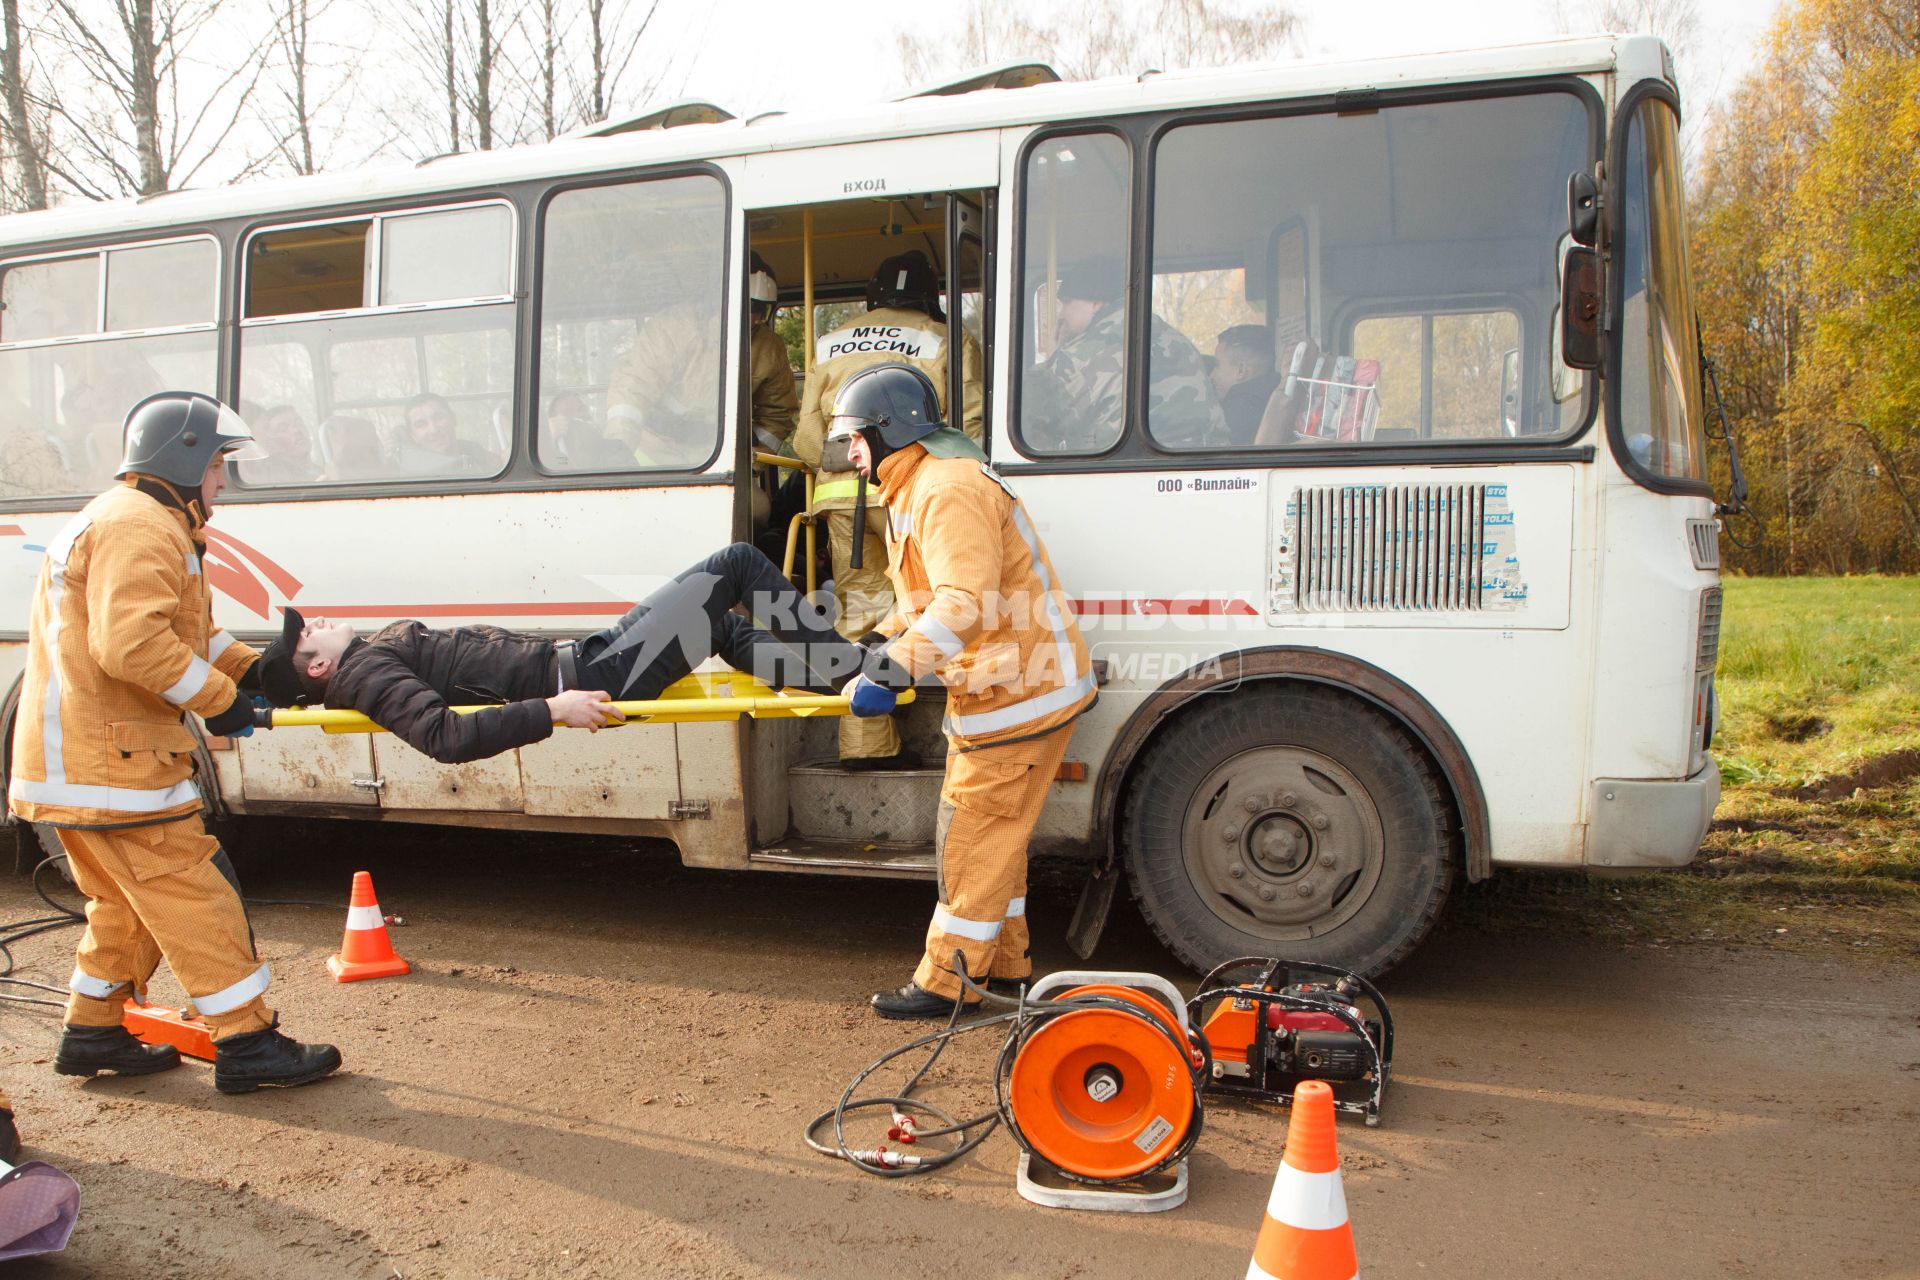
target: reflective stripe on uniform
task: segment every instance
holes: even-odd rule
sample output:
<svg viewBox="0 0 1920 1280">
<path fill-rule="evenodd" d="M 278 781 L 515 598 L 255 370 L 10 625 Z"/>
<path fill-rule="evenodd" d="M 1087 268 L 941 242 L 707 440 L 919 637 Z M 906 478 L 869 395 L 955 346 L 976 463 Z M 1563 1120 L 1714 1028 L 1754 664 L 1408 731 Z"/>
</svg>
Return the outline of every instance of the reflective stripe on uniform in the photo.
<svg viewBox="0 0 1920 1280">
<path fill-rule="evenodd" d="M 951 629 L 933 617 L 923 615 L 911 627 L 937 649 L 945 659 L 952 659 L 962 651 L 964 644 Z"/>
<path fill-rule="evenodd" d="M 178 681 L 162 693 L 163 698 L 177 706 L 184 706 L 200 693 L 206 687 L 213 669 L 207 661 L 197 656 L 193 656 L 186 670 Z"/>
<path fill-rule="evenodd" d="M 859 484 L 857 476 L 846 478 L 837 478 L 816 483 L 813 497 L 816 505 L 824 501 L 857 498 Z M 870 484 L 868 499 L 870 508 L 880 506 L 877 491 Z"/>
<path fill-rule="evenodd" d="M 1041 585 L 1045 614 L 1053 631 L 1063 679 L 1071 681 L 1078 675 L 1077 664 L 1072 643 L 1054 593 L 1054 585 L 1047 567 L 1040 542 L 1021 505 L 1016 500 L 1012 507 L 1012 517 L 1016 528 L 1029 550 L 1035 574 Z"/>
<path fill-rule="evenodd" d="M 193 781 L 187 779 L 163 789 L 136 789 L 52 781 L 33 781 L 16 775 L 9 781 L 8 798 L 15 801 L 101 809 L 126 813 L 154 813 L 189 804 L 199 804 L 200 795 Z"/>
<path fill-rule="evenodd" d="M 201 564 L 200 559 L 193 551 L 184 552 L 185 569 L 188 576 L 201 576 Z"/>
<path fill-rule="evenodd" d="M 223 629 L 215 633 L 209 640 L 209 659 L 216 662 L 224 652 L 236 642 L 234 637 L 228 632 Z"/>
<path fill-rule="evenodd" d="M 104 1000 L 110 997 L 125 984 L 94 977 L 76 966 L 69 981 L 69 990 L 81 996 L 97 1000 Z"/>
<path fill-rule="evenodd" d="M 47 591 L 47 623 L 45 631 L 47 681 L 42 703 L 42 749 L 44 772 L 48 785 L 65 785 L 62 723 L 60 713 L 61 692 L 59 642 L 62 625 L 61 614 L 65 584 L 64 573 L 74 543 L 90 527 L 91 517 L 83 512 L 72 519 L 49 545 L 46 553 L 50 562 L 50 573 Z M 9 786 L 9 797 L 13 797 L 22 780 L 16 775 Z"/>
<path fill-rule="evenodd" d="M 1021 917 L 1025 915 L 1026 898 L 1022 896 L 1011 899 L 1006 912 L 1006 918 L 1011 919 Z"/>
<path fill-rule="evenodd" d="M 232 1012 L 264 994 L 271 982 L 270 967 L 263 962 L 259 968 L 246 977 L 222 990 L 205 996 L 191 995 L 192 1002 L 199 1013 L 216 1015 Z"/>
<path fill-rule="evenodd" d="M 945 904 L 936 904 L 932 922 L 935 928 L 948 934 L 976 941 L 986 942 L 995 940 L 1002 929 L 1002 922 L 998 920 L 989 922 L 976 921 L 954 915 Z"/>
<path fill-rule="evenodd" d="M 1089 672 L 1081 675 L 1070 683 L 1041 694 L 994 709 L 966 715 L 948 713 L 944 729 L 953 736 L 968 737 L 1019 727 L 1069 707 L 1093 693 L 1095 688 L 1094 676 Z"/>
<path fill-rule="evenodd" d="M 345 927 L 350 930 L 370 930 L 383 927 L 384 923 L 383 914 L 376 903 L 370 906 L 350 906 Z"/>
</svg>

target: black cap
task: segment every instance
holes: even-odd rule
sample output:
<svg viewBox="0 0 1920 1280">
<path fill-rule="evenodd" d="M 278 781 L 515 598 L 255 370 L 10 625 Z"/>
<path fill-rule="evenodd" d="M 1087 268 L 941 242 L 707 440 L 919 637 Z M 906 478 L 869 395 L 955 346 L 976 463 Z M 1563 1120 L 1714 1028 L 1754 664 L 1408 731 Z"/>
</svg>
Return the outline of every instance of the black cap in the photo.
<svg viewBox="0 0 1920 1280">
<path fill-rule="evenodd" d="M 1080 300 L 1106 303 L 1119 301 L 1125 288 L 1125 270 L 1121 261 L 1114 257 L 1099 257 L 1071 264 L 1062 269 L 1056 289 L 1057 296 L 1064 300 Z"/>
<path fill-rule="evenodd" d="M 300 705 L 305 698 L 305 689 L 300 680 L 293 661 L 293 655 L 304 626 L 304 620 L 298 611 L 289 606 L 283 609 L 283 625 L 280 637 L 265 648 L 257 665 L 262 689 L 272 706 L 284 708 Z"/>
</svg>

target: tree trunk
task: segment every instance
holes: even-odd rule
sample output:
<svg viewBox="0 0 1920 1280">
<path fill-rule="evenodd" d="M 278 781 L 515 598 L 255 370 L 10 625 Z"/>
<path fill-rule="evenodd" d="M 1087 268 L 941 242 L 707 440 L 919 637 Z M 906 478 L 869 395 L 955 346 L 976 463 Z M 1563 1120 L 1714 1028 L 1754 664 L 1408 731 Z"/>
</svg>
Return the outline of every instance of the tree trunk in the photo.
<svg viewBox="0 0 1920 1280">
<path fill-rule="evenodd" d="M 492 146 L 492 74 L 496 51 L 493 42 L 490 0 L 477 0 L 476 12 L 477 30 L 474 113 L 476 142 L 480 151 L 490 150 Z"/>
<path fill-rule="evenodd" d="M 20 175 L 20 197 L 24 210 L 47 209 L 46 176 L 40 152 L 40 142 L 34 136 L 27 98 L 21 52 L 21 39 L 18 0 L 0 0 L 0 8 L 4 13 L 5 49 L 0 58 L 0 89 L 4 95 L 5 128 Z"/>
<path fill-rule="evenodd" d="M 121 11 L 129 42 L 130 114 L 138 163 L 138 195 L 158 194 L 167 191 L 169 175 L 163 156 L 160 133 L 159 76 L 158 72 L 160 49 L 155 37 L 153 0 L 133 0 Z"/>
<path fill-rule="evenodd" d="M 448 117 L 448 150 L 457 153 L 460 149 L 460 112 L 456 54 L 454 0 L 443 0 L 444 32 L 442 50 L 444 57 L 444 70 Z"/>
</svg>

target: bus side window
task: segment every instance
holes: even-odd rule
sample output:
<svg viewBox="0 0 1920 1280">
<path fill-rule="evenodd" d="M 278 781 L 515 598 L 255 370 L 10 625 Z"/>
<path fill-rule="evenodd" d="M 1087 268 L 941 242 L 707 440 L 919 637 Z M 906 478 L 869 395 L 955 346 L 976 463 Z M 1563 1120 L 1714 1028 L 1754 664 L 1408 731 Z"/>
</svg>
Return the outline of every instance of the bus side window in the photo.
<svg viewBox="0 0 1920 1280">
<path fill-rule="evenodd" d="M 545 207 L 541 277 L 540 398 L 535 447 L 540 465 L 550 472 L 692 470 L 705 465 L 719 445 L 722 401 L 721 304 L 725 295 L 725 193 L 717 180 L 701 175 L 573 188 L 555 195 Z"/>
<path fill-rule="evenodd" d="M 510 432 L 503 430 L 514 389 L 513 212 L 506 204 L 487 203 L 265 230 L 249 238 L 240 355 L 242 406 L 258 415 L 268 458 L 239 465 L 240 479 L 250 486 L 483 478 L 500 473 L 510 453 Z"/>
<path fill-rule="evenodd" d="M 121 456 L 121 427 L 128 410 L 144 396 L 169 388 L 214 392 L 216 383 L 218 250 L 211 238 L 195 237 L 0 265 L 0 481 L 0 500 L 94 493 L 110 483 Z"/>
</svg>

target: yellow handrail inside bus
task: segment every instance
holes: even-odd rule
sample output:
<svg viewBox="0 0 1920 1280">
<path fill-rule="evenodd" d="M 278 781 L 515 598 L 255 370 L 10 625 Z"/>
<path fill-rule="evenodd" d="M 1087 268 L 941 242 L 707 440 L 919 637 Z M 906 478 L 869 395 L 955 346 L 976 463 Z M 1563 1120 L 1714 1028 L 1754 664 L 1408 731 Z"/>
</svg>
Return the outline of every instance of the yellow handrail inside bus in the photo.
<svg viewBox="0 0 1920 1280">
<path fill-rule="evenodd" d="M 611 702 L 631 723 L 692 723 L 734 720 L 744 715 L 758 719 L 848 715 L 850 699 L 841 695 L 783 694 L 751 676 L 731 671 L 695 673 L 677 682 L 655 700 Z M 318 727 L 331 734 L 374 733 L 387 731 L 360 712 L 322 708 L 275 709 L 272 716 L 273 728 Z M 485 706 L 457 706 L 450 709 L 458 714 L 472 714 L 489 708 Z M 914 701 L 913 689 L 900 693 L 901 705 Z"/>
<path fill-rule="evenodd" d="M 813 504 L 814 474 L 804 461 L 771 453 L 756 451 L 754 455 L 755 463 L 801 471 L 804 478 L 804 507 L 790 520 L 782 566 L 783 576 L 792 581 L 800 528 L 803 524 L 806 529 L 807 558 L 805 566 L 806 594 L 811 595 L 817 590 L 815 517 L 812 510 Z"/>
</svg>

